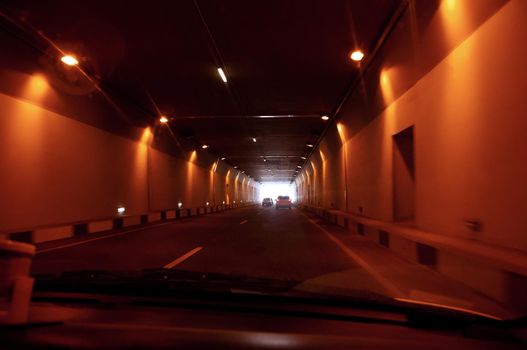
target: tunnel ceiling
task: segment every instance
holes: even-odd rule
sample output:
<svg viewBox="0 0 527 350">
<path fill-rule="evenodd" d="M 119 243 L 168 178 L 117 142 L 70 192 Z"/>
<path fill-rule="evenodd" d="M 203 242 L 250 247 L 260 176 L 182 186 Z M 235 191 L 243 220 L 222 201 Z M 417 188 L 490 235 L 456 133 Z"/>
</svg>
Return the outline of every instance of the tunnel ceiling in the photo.
<svg viewBox="0 0 527 350">
<path fill-rule="evenodd" d="M 290 181 L 298 165 L 302 165 L 310 150 L 306 143 L 315 144 L 327 125 L 319 116 L 331 114 L 359 72 L 359 65 L 348 58 L 351 52 L 359 47 L 367 55 L 373 48 L 387 23 L 399 5 L 399 0 L 338 0 L 324 1 L 248 0 L 124 1 L 46 1 L 13 0 L 3 2 L 2 11 L 16 20 L 29 25 L 63 50 L 78 53 L 105 90 L 115 98 L 131 101 L 145 111 L 144 120 L 155 120 L 160 114 L 170 116 L 170 127 L 179 138 L 192 138 L 211 147 L 207 150 L 261 181 Z M 224 83 L 217 72 L 218 66 L 224 69 L 229 82 Z"/>
</svg>

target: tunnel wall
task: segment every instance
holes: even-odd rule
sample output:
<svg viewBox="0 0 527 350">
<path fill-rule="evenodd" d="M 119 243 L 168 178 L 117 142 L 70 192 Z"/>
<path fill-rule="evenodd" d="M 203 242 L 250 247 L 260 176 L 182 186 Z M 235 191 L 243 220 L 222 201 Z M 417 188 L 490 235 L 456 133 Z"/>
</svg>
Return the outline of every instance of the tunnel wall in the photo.
<svg viewBox="0 0 527 350">
<path fill-rule="evenodd" d="M 3 151 L 0 155 L 0 216 L 0 232 L 32 227 L 116 216 L 117 206 L 126 206 L 126 214 L 138 214 L 156 210 L 175 208 L 180 201 L 185 208 L 217 204 L 227 201 L 249 201 L 258 199 L 258 187 L 242 174 L 237 175 L 225 164 L 216 165 L 213 161 L 208 169 L 201 165 L 206 161 L 202 151 L 191 153 L 187 160 L 174 157 L 150 147 L 155 129 L 149 128 L 139 130 L 140 139 L 134 140 L 116 135 L 43 108 L 33 103 L 32 98 L 41 98 L 42 94 L 55 93 L 42 76 L 28 76 L 28 85 L 20 90 L 36 90 L 32 93 L 17 97 L 0 94 L 0 146 Z"/>
<path fill-rule="evenodd" d="M 497 246 L 527 251 L 527 237 L 524 233 L 527 225 L 527 187 L 524 182 L 527 177 L 527 104 L 524 99 L 527 88 L 527 42 L 524 37 L 527 32 L 527 2 L 519 0 L 508 2 L 472 32 L 461 37 L 446 57 L 398 96 L 395 92 L 407 78 L 405 74 L 416 61 L 381 66 L 376 76 L 377 93 L 386 103 L 385 109 L 363 126 L 357 127 L 356 122 L 346 115 L 333 127 L 312 155 L 297 180 L 300 202 L 346 211 L 351 213 L 389 222 L 394 221 L 394 135 L 409 127 L 414 127 L 415 193 L 415 218 L 405 223 L 426 231 L 488 243 Z M 451 22 L 441 23 L 445 37 L 449 38 L 463 23 L 454 15 Z M 341 144 L 336 148 L 332 146 L 335 138 L 340 138 Z M 353 109 L 353 98 L 349 102 L 348 111 Z M 439 7 L 436 17 L 444 16 Z M 432 46 L 436 43 L 431 41 L 426 44 Z"/>
</svg>

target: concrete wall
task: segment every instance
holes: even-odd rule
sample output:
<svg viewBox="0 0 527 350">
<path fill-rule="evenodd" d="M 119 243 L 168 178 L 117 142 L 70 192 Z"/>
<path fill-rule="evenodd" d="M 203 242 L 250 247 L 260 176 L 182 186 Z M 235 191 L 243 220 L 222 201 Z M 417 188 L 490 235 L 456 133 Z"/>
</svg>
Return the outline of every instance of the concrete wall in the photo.
<svg viewBox="0 0 527 350">
<path fill-rule="evenodd" d="M 154 149 L 149 146 L 154 136 L 152 127 L 139 130 L 140 139 L 134 140 L 110 133 L 38 106 L 36 102 L 48 94 L 57 94 L 42 75 L 27 76 L 27 85 L 20 88 L 23 93 L 16 97 L 0 94 L 0 189 L 0 232 L 32 227 L 116 216 L 116 207 L 124 205 L 128 214 L 138 214 L 156 210 L 175 208 L 180 201 L 184 207 L 193 207 L 217 204 L 227 201 L 227 181 L 229 181 L 229 201 L 249 201 L 258 198 L 256 185 L 242 174 L 236 172 L 225 164 L 216 165 L 212 161 L 207 168 L 202 166 L 208 159 L 201 150 L 188 155 L 188 159 L 180 159 Z"/>
<path fill-rule="evenodd" d="M 338 134 L 343 142 L 336 151 L 325 140 L 315 152 L 297 180 L 300 201 L 308 203 L 307 183 L 315 186 L 315 195 L 310 195 L 311 203 L 335 208 L 385 221 L 393 220 L 393 135 L 414 125 L 415 154 L 415 226 L 419 229 L 465 239 L 476 240 L 498 246 L 527 251 L 527 237 L 524 233 L 527 226 L 527 160 L 527 103 L 524 95 L 527 90 L 527 71 L 524 66 L 527 59 L 527 1 L 514 0 L 505 4 L 469 34 L 461 30 L 464 17 L 458 13 L 464 9 L 451 9 L 452 0 L 439 7 L 432 22 L 439 22 L 445 37 L 450 40 L 460 31 L 454 46 L 447 56 L 398 96 L 393 93 L 406 77 L 404 73 L 412 62 L 382 66 L 377 75 L 377 93 L 385 102 L 386 108 L 366 125 L 357 129 L 355 121 L 345 115 L 329 134 Z M 465 220 L 476 220 L 482 224 L 480 232 L 467 229 Z M 448 18 L 444 11 L 454 11 Z M 435 45 L 434 40 L 422 45 Z"/>
</svg>

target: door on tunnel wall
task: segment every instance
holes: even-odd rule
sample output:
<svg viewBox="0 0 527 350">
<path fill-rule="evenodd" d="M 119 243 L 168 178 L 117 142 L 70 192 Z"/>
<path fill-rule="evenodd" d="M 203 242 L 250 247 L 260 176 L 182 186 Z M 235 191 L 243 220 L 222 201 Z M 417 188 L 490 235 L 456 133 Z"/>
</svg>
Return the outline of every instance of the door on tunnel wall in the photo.
<svg viewBox="0 0 527 350">
<path fill-rule="evenodd" d="M 415 170 L 414 155 L 415 151 L 414 146 L 414 127 L 412 126 L 404 130 L 393 136 L 393 217 L 394 221 L 413 221 L 415 218 Z"/>
</svg>

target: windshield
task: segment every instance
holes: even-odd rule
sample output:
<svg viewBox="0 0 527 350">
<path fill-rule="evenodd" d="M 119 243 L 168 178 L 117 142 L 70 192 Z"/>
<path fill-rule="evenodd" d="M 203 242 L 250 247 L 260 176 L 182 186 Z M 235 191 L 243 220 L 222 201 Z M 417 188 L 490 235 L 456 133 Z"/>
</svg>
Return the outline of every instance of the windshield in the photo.
<svg viewBox="0 0 527 350">
<path fill-rule="evenodd" d="M 423 2 L 417 7 L 400 0 L 373 1 L 157 1 L 134 7 L 119 2 L 5 1 L 0 6 L 0 147 L 0 208 L 0 256 L 31 258 L 30 274 L 38 279 L 34 290 L 52 285 L 59 291 L 65 278 L 96 284 L 102 294 L 111 282 L 132 278 L 140 285 L 156 284 L 160 275 L 194 289 L 242 291 L 343 300 L 362 298 L 426 308 L 439 308 L 502 320 L 524 316 L 527 309 L 527 196 L 526 39 L 527 12 L 522 2 Z M 32 258 L 30 248 L 13 248 L 9 241 L 25 242 L 37 250 Z M 155 295 L 160 289 L 144 289 Z"/>
</svg>

